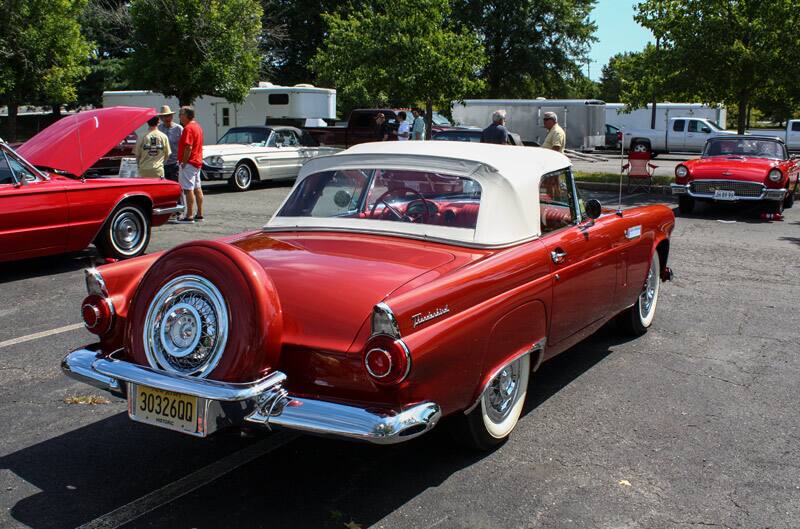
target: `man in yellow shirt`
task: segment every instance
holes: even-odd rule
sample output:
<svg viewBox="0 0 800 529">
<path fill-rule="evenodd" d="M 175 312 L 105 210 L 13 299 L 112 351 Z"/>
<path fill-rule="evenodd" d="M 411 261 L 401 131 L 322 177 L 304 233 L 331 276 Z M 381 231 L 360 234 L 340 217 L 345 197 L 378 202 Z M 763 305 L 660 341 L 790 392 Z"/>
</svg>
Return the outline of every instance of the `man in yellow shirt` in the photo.
<svg viewBox="0 0 800 529">
<path fill-rule="evenodd" d="M 544 127 L 548 129 L 548 133 L 541 147 L 551 149 L 559 152 L 563 152 L 566 146 L 566 135 L 564 130 L 558 125 L 557 116 L 554 112 L 545 112 L 543 118 Z"/>
<path fill-rule="evenodd" d="M 148 131 L 145 135 L 138 139 L 134 153 L 138 164 L 138 173 L 140 177 L 147 177 L 164 178 L 164 162 L 169 158 L 171 151 L 168 137 L 158 129 L 159 118 L 157 116 L 152 118 L 147 122 L 149 127 Z"/>
</svg>

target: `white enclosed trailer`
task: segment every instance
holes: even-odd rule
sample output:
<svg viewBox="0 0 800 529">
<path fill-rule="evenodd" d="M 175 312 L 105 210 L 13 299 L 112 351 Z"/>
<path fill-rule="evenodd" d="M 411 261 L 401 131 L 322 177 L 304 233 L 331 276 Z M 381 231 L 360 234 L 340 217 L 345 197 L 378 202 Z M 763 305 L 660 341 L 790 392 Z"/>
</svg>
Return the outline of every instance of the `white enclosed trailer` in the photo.
<svg viewBox="0 0 800 529">
<path fill-rule="evenodd" d="M 726 127 L 727 112 L 724 106 L 713 106 L 697 103 L 665 103 L 656 103 L 656 125 L 655 130 L 666 131 L 670 119 L 678 117 L 707 119 L 723 129 Z M 646 108 L 640 108 L 624 114 L 625 103 L 606 103 L 605 118 L 606 123 L 620 129 L 632 128 L 637 129 L 651 129 L 652 104 L 648 104 Z"/>
<path fill-rule="evenodd" d="M 452 116 L 456 125 L 484 128 L 491 123 L 493 111 L 500 109 L 506 110 L 507 115 L 506 126 L 512 132 L 519 134 L 524 142 L 542 143 L 548 133 L 542 121 L 544 112 L 555 112 L 559 123 L 566 133 L 567 139 L 567 149 L 592 150 L 605 144 L 605 102 L 598 100 L 551 100 L 539 98 L 537 99 L 469 99 L 461 103 L 457 102 L 453 104 Z"/>
<path fill-rule="evenodd" d="M 291 87 L 276 86 L 269 83 L 260 83 L 258 87 L 251 88 L 249 94 L 243 103 L 237 105 L 219 97 L 205 96 L 197 99 L 193 104 L 196 114 L 196 119 L 203 129 L 205 144 L 214 144 L 232 127 L 241 126 L 264 125 L 270 122 L 283 122 L 287 120 L 336 119 L 336 91 L 332 89 L 320 88 L 309 85 L 299 85 Z M 158 92 L 138 91 L 107 91 L 103 93 L 103 107 L 122 106 L 149 107 L 157 109 L 166 104 L 177 111 L 179 104 L 176 97 L 166 97 Z"/>
</svg>

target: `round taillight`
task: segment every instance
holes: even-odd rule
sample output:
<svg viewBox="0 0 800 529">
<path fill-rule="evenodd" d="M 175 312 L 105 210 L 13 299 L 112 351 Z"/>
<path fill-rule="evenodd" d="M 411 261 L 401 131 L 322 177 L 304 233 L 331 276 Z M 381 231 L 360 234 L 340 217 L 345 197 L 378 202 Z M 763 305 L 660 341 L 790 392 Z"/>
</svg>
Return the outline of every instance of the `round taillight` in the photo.
<svg viewBox="0 0 800 529">
<path fill-rule="evenodd" d="M 388 385 L 400 383 L 407 377 L 411 367 L 410 352 L 403 342 L 388 335 L 376 335 L 369 340 L 364 350 L 364 365 L 371 378 L 377 383 Z"/>
<path fill-rule="evenodd" d="M 387 351 L 378 347 L 368 350 L 365 356 L 365 365 L 370 375 L 379 379 L 384 378 L 390 374 L 393 364 L 391 354 Z"/>
<path fill-rule="evenodd" d="M 82 304 L 81 312 L 86 328 L 91 332 L 100 335 L 106 333 L 110 328 L 113 315 L 109 300 L 98 295 L 92 294 L 85 298 Z"/>
</svg>

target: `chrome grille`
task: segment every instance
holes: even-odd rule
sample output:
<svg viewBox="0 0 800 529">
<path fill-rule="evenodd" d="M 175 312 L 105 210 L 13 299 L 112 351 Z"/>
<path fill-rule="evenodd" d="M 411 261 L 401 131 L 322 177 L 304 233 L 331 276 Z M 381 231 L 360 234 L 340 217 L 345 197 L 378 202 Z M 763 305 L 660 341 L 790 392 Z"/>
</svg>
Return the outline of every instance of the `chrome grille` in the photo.
<svg viewBox="0 0 800 529">
<path fill-rule="evenodd" d="M 757 198 L 763 194 L 764 188 L 763 184 L 752 182 L 717 180 L 702 180 L 691 182 L 690 192 L 699 195 L 706 195 L 713 196 L 716 190 L 734 191 L 736 197 Z"/>
</svg>

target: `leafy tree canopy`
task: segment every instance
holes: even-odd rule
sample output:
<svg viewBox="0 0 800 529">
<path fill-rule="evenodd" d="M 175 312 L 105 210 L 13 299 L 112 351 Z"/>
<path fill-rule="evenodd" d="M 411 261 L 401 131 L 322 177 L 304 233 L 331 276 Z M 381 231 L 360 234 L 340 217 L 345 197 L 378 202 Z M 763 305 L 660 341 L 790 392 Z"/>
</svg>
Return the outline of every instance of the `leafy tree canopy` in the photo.
<svg viewBox="0 0 800 529">
<path fill-rule="evenodd" d="M 657 51 L 657 60 L 651 61 L 651 78 L 668 72 L 673 83 L 680 84 L 695 96 L 708 103 L 735 103 L 738 107 L 738 127 L 740 134 L 746 127 L 747 109 L 767 81 L 797 90 L 797 70 L 786 65 L 796 64 L 800 50 L 800 37 L 796 29 L 800 20 L 800 0 L 644 0 L 637 5 L 636 20 L 654 33 L 661 43 L 661 49 Z"/>
<path fill-rule="evenodd" d="M 478 35 L 489 60 L 481 73 L 487 84 L 487 96 L 493 98 L 564 97 L 569 90 L 568 80 L 580 77 L 579 64 L 585 63 L 590 44 L 595 41 L 594 32 L 597 26 L 588 19 L 596 0 L 452 0 L 453 18 L 457 23 Z"/>
<path fill-rule="evenodd" d="M 78 18 L 85 5 L 85 0 L 1 0 L 3 22 L 0 26 L 0 103 L 9 106 L 9 126 L 8 135 L 12 141 L 16 135 L 16 114 L 18 105 L 25 103 L 60 104 L 73 101 L 77 98 L 76 83 L 88 73 L 87 63 L 91 46 L 81 34 Z"/>
<path fill-rule="evenodd" d="M 448 108 L 451 102 L 481 91 L 484 83 L 477 77 L 486 60 L 481 44 L 476 37 L 465 30 L 457 31 L 446 27 L 451 14 L 448 0 L 380 0 L 374 8 L 368 7 L 345 18 L 337 14 L 324 15 L 329 31 L 323 45 L 312 60 L 311 67 L 323 82 L 329 83 L 337 88 L 337 96 L 344 104 L 375 105 L 386 104 L 407 105 L 423 101 L 431 111 L 433 103 Z M 430 120 L 430 110 L 425 117 Z"/>
<path fill-rule="evenodd" d="M 262 26 L 262 8 L 257 0 L 132 0 L 130 8 L 134 31 L 133 51 L 130 56 L 129 75 L 135 85 L 160 92 L 168 96 L 176 96 L 182 105 L 190 104 L 201 95 L 215 95 L 237 103 L 242 102 L 258 79 L 261 63 L 259 48 Z"/>
</svg>

